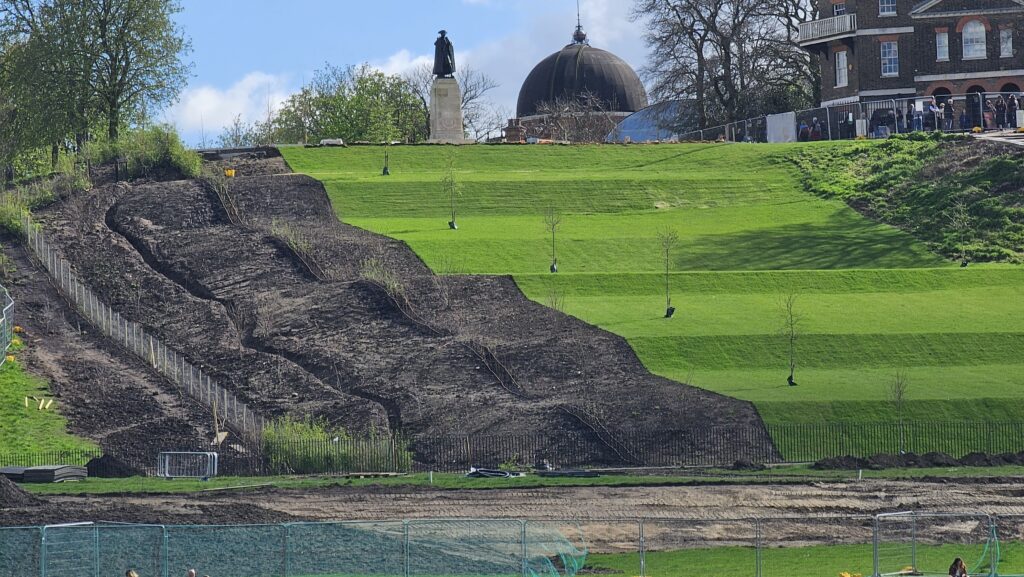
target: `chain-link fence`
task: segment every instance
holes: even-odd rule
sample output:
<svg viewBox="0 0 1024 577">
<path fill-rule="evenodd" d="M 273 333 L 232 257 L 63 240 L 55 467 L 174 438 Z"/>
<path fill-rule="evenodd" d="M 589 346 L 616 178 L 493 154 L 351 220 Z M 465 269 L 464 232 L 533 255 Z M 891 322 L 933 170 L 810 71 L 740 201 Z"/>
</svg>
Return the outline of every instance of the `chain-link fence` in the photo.
<svg viewBox="0 0 1024 577">
<path fill-rule="evenodd" d="M 885 138 L 897 134 L 940 131 L 950 133 L 1016 129 L 1024 126 L 1020 113 L 1024 107 L 1024 96 L 1018 93 L 1002 92 L 973 92 L 966 94 L 944 94 L 835 104 L 777 115 L 756 117 L 680 134 L 678 140 L 745 142 L 763 143 L 768 142 L 841 140 L 861 138 Z M 776 129 L 770 129 L 770 118 L 777 120 Z"/>
<path fill-rule="evenodd" d="M 133 569 L 142 577 L 176 577 L 196 568 L 198 574 L 222 577 L 388 576 L 474 576 L 573 577 L 581 573 L 651 577 L 817 577 L 917 575 L 946 575 L 954 559 L 962 559 L 970 576 L 1016 576 L 1024 573 L 1024 517 L 1000 517 L 979 513 L 908 513 L 869 516 L 819 516 L 736 519 L 437 520 L 342 522 L 231 526 L 176 526 L 91 523 L 57 526 L 0 529 L 0 577 L 77 577 L 120 576 Z"/>
<path fill-rule="evenodd" d="M 155 370 L 179 386 L 184 393 L 213 409 L 224 422 L 246 438 L 259 442 L 265 424 L 264 417 L 254 412 L 234 395 L 218 385 L 207 372 L 188 361 L 183 355 L 167 346 L 137 323 L 130 321 L 104 303 L 78 276 L 69 262 L 63 258 L 47 239 L 40 227 L 33 222 L 31 215 L 26 213 L 22 219 L 27 245 L 49 274 L 58 290 L 83 316 L 106 336 L 148 364 Z"/>
</svg>

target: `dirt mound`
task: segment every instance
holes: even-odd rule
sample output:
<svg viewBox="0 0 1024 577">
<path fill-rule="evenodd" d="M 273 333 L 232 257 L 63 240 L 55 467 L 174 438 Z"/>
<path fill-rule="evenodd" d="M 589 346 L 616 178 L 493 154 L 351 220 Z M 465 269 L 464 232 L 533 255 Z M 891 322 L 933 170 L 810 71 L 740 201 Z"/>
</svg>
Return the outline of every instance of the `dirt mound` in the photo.
<svg viewBox="0 0 1024 577">
<path fill-rule="evenodd" d="M 816 462 L 811 466 L 812 469 L 821 470 L 853 470 L 869 468 L 869 464 L 867 460 L 862 458 L 851 456 L 841 456 L 839 457 L 832 457 L 823 459 Z"/>
<path fill-rule="evenodd" d="M 38 499 L 22 489 L 15 483 L 4 476 L 0 474 L 0 508 L 26 507 L 41 503 Z"/>
<path fill-rule="evenodd" d="M 930 452 L 921 456 L 921 467 L 955 467 L 960 465 L 959 461 L 946 453 L 938 452 Z"/>
<path fill-rule="evenodd" d="M 91 459 L 86 466 L 89 477 L 104 478 L 124 478 L 142 475 L 142 472 L 135 468 L 110 455 L 103 455 L 103 456 Z"/>
<path fill-rule="evenodd" d="M 731 468 L 732 470 L 741 471 L 761 471 L 766 469 L 765 465 L 747 460 L 741 459 L 734 462 Z"/>
</svg>

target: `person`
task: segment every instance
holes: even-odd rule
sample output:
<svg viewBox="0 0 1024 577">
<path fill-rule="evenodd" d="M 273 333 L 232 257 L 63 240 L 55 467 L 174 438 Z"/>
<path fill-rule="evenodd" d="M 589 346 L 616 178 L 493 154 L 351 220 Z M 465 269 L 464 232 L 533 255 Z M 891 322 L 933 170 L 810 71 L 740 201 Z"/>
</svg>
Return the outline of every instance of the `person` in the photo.
<svg viewBox="0 0 1024 577">
<path fill-rule="evenodd" d="M 1002 95 L 999 95 L 996 100 L 994 107 L 995 111 L 995 123 L 997 128 L 1001 130 L 1006 127 L 1006 115 L 1007 107 Z"/>
<path fill-rule="evenodd" d="M 197 577 L 197 573 L 195 569 L 194 568 L 187 570 L 186 577 Z"/>
<path fill-rule="evenodd" d="M 1019 100 L 1015 94 L 1011 94 L 1007 100 L 1007 116 L 1008 126 L 1011 128 L 1018 128 L 1017 117 L 1017 113 L 1019 109 Z"/>
<path fill-rule="evenodd" d="M 898 105 L 895 110 L 895 117 L 896 127 L 897 131 L 904 129 L 905 125 L 904 121 L 903 112 L 901 108 Z"/>
<path fill-rule="evenodd" d="M 990 129 L 994 126 L 996 111 L 993 102 L 990 100 L 986 100 L 984 107 L 984 129 Z"/>
<path fill-rule="evenodd" d="M 822 140 L 822 126 L 820 122 L 817 117 L 813 117 L 812 124 L 810 139 L 814 141 Z"/>
<path fill-rule="evenodd" d="M 931 130 L 938 130 L 941 125 L 940 122 L 941 109 L 934 96 L 930 98 L 928 109 L 928 115 L 927 124 Z"/>
<path fill-rule="evenodd" d="M 910 132 L 913 131 L 913 121 L 915 109 L 913 101 L 909 100 L 907 104 L 906 119 L 906 132 Z"/>
<path fill-rule="evenodd" d="M 945 125 L 944 127 L 945 131 L 952 131 L 954 122 L 955 115 L 955 111 L 954 104 L 952 98 L 944 104 L 944 115 Z"/>
<path fill-rule="evenodd" d="M 967 570 L 965 564 L 962 559 L 958 557 L 953 562 L 949 569 L 948 573 L 949 577 L 968 577 Z"/>
<path fill-rule="evenodd" d="M 807 142 L 809 139 L 809 135 L 810 133 L 808 125 L 805 121 L 801 120 L 799 125 L 798 132 L 798 141 L 803 142 Z"/>
</svg>

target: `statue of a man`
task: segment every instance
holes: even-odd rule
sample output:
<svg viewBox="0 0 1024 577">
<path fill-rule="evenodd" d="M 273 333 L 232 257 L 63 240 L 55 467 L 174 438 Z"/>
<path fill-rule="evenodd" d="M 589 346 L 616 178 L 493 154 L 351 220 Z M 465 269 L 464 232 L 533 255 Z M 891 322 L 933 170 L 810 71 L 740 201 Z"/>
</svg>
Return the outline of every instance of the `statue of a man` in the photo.
<svg viewBox="0 0 1024 577">
<path fill-rule="evenodd" d="M 445 30 L 441 30 L 435 44 L 435 58 L 433 70 L 433 74 L 439 78 L 448 78 L 453 77 L 455 70 L 454 48 Z"/>
</svg>

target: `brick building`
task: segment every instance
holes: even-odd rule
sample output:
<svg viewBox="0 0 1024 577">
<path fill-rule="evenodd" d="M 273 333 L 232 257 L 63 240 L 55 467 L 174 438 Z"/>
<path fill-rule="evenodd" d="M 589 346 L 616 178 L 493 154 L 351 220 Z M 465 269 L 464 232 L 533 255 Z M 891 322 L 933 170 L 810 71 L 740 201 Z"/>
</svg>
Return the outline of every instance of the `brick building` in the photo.
<svg viewBox="0 0 1024 577">
<path fill-rule="evenodd" d="M 1024 0 L 817 0 L 822 18 L 800 25 L 800 44 L 819 58 L 822 74 L 822 106 L 855 102 L 919 96 L 938 96 L 976 92 L 1020 92 L 1024 84 Z"/>
</svg>

